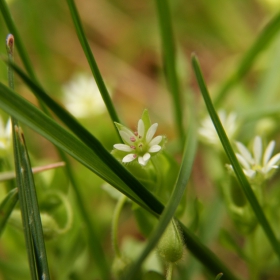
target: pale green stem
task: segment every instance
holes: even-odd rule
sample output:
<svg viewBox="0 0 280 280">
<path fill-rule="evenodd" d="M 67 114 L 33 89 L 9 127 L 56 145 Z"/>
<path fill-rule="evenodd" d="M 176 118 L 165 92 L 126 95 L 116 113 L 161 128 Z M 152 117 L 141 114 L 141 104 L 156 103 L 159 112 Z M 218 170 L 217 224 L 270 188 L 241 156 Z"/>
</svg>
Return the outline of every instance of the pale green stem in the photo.
<svg viewBox="0 0 280 280">
<path fill-rule="evenodd" d="M 170 262 L 168 265 L 167 270 L 166 280 L 172 280 L 173 271 L 174 265 L 175 264 Z"/>
<path fill-rule="evenodd" d="M 121 258 L 121 254 L 118 243 L 118 224 L 121 211 L 126 201 L 126 196 L 122 195 L 119 199 L 115 209 L 114 212 L 112 222 L 112 238 L 113 246 L 115 253 L 117 256 L 117 257 Z"/>
</svg>

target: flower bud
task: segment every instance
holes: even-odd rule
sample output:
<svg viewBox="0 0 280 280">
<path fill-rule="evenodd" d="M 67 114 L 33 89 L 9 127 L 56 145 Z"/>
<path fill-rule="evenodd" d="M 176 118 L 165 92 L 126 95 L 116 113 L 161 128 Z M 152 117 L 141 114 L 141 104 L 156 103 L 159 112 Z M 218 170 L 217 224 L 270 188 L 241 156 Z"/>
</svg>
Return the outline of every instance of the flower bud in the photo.
<svg viewBox="0 0 280 280">
<path fill-rule="evenodd" d="M 163 235 L 159 242 L 158 247 L 158 251 L 160 255 L 166 262 L 170 262 L 173 263 L 178 261 L 182 258 L 184 245 L 182 236 L 177 224 L 173 219 L 171 222 L 166 229 L 166 230 Z"/>
</svg>

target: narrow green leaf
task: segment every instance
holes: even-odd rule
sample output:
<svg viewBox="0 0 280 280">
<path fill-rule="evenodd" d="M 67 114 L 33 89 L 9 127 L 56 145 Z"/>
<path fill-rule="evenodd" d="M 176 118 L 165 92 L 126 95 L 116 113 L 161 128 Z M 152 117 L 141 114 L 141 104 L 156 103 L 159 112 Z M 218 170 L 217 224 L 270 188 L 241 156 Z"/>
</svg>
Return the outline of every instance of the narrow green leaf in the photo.
<svg viewBox="0 0 280 280">
<path fill-rule="evenodd" d="M 174 38 L 172 30 L 171 17 L 168 2 L 168 0 L 156 0 L 156 4 L 159 22 L 160 31 L 161 35 L 163 57 L 166 73 L 166 77 L 168 86 L 172 96 L 173 106 L 173 110 L 176 126 L 177 124 L 177 129 L 181 142 L 183 149 L 184 138 L 185 134 L 183 124 L 183 113 L 182 109 L 183 107 L 181 98 L 180 93 L 180 87 L 178 78 L 177 74 L 176 63 L 176 54 L 175 47 Z"/>
<path fill-rule="evenodd" d="M 112 122 L 120 122 L 113 104 L 107 89 L 101 75 L 88 42 L 85 35 L 77 9 L 73 0 L 67 0 L 67 2 L 76 30 L 77 35 L 84 52 L 87 59 L 93 75 L 95 79 L 97 85 L 99 89 L 103 99 L 111 118 Z M 118 135 L 119 135 L 117 128 L 116 130 Z"/>
<path fill-rule="evenodd" d="M 0 236 L 1 236 L 9 217 L 13 210 L 18 200 L 18 189 L 16 188 L 10 191 L 2 202 L 0 206 Z"/>
<path fill-rule="evenodd" d="M 20 160 L 20 154 L 18 142 L 15 134 L 15 130 L 13 128 L 13 135 L 14 151 L 15 165 L 16 173 L 20 175 L 16 176 L 16 180 L 19 191 L 19 198 L 22 218 L 23 227 L 28 258 L 29 266 L 32 280 L 36 280 L 38 279 L 36 262 L 35 260 L 34 243 L 33 245 L 34 239 L 33 241 L 31 230 L 28 224 L 29 217 L 28 212 L 28 210 L 26 200 L 26 192 L 24 191 L 20 191 L 20 190 L 24 189 L 23 180 L 20 176 L 21 173 L 21 167 L 19 162 Z"/>
<path fill-rule="evenodd" d="M 220 273 L 216 276 L 215 280 L 220 280 L 222 278 L 223 274 L 224 273 Z"/>
<path fill-rule="evenodd" d="M 225 266 L 217 256 L 204 245 L 199 241 L 198 237 L 195 236 L 186 226 L 181 223 L 179 223 L 182 230 L 183 235 L 185 239 L 185 244 L 186 246 L 199 261 L 211 272 L 215 275 L 220 272 L 222 271 L 224 275 L 224 279 L 231 280 L 238 280 L 238 278 L 229 270 L 227 266 Z"/>
<path fill-rule="evenodd" d="M 36 268 L 38 279 L 50 279 L 49 271 L 46 252 L 45 246 L 42 226 L 35 187 L 34 182 L 33 175 L 29 158 L 25 143 L 24 136 L 22 131 L 17 122 L 12 118 L 13 127 L 14 145 L 14 149 L 18 151 L 15 154 L 15 158 L 16 174 L 20 198 L 21 211 L 28 212 L 26 213 L 22 213 L 23 221 L 23 228 L 30 228 L 27 231 L 28 235 L 32 234 L 27 238 L 32 240 L 31 246 L 30 250 L 34 250 L 34 254 L 36 262 L 34 264 Z M 29 241 L 26 245 L 30 246 Z M 34 261 L 31 256 L 32 262 Z"/>
<path fill-rule="evenodd" d="M 180 202 L 186 188 L 191 172 L 196 152 L 196 134 L 193 122 L 192 122 L 189 129 L 181 166 L 173 192 L 168 203 L 159 219 L 159 221 L 156 227 L 151 234 L 148 242 L 146 246 L 126 277 L 126 279 L 132 279 L 138 272 L 144 260 L 157 244 L 171 220 L 174 215 L 177 208 Z"/>
<path fill-rule="evenodd" d="M 280 248 L 279 243 L 259 203 L 240 165 L 232 148 L 225 132 L 213 105 L 209 94 L 202 75 L 198 61 L 194 54 L 192 57 L 192 62 L 196 77 L 203 97 L 210 116 L 218 134 L 225 151 L 231 164 L 232 165 L 237 178 L 252 208 L 270 243 L 274 251 L 280 260 Z"/>
<path fill-rule="evenodd" d="M 31 166 L 28 153 L 26 146 L 23 132 L 16 118 L 12 117 L 13 146 L 14 150 L 14 156 L 16 175 L 17 184 L 19 195 L 22 217 L 22 221 L 25 233 L 26 244 L 29 257 L 29 262 L 31 273 L 33 279 L 44 279 L 49 280 L 50 278 L 46 252 L 41 221 L 37 198 Z M 6 47 L 9 61 L 13 63 L 14 41 L 14 35 L 8 34 L 6 41 Z M 8 82 L 11 89 L 14 89 L 14 80 L 13 69 L 8 65 Z"/>
<path fill-rule="evenodd" d="M 276 35 L 279 30 L 280 26 L 280 13 L 277 13 L 265 27 L 256 40 L 252 46 L 243 57 L 240 62 L 236 70 L 233 74 L 222 86 L 218 93 L 216 98 L 214 102 L 215 105 L 218 105 L 223 99 L 232 87 L 247 73 L 259 54 L 263 51 Z"/>
</svg>

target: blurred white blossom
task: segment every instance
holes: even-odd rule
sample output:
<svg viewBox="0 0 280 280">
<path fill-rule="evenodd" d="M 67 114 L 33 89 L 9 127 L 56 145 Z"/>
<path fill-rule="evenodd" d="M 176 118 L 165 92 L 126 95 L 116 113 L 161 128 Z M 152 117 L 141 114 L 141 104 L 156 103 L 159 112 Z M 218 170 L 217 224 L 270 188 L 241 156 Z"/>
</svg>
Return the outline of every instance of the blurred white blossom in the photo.
<svg viewBox="0 0 280 280">
<path fill-rule="evenodd" d="M 202 141 L 207 144 L 219 147 L 221 147 L 221 145 L 220 140 L 213 123 L 209 115 L 201 122 L 201 126 L 198 130 L 198 133 L 200 137 L 201 141 Z M 237 131 L 238 127 L 236 120 L 237 119 L 237 115 L 233 112 L 232 112 L 227 115 L 225 111 L 223 110 L 219 110 L 218 113 L 219 118 L 228 137 L 231 141 L 233 139 Z"/>
<path fill-rule="evenodd" d="M 66 107 L 75 117 L 80 118 L 84 118 L 93 115 L 97 115 L 103 113 L 106 109 L 106 108 L 94 78 L 91 75 L 79 73 L 74 75 L 72 79 L 66 84 L 62 87 L 63 93 L 63 101 Z"/>
<path fill-rule="evenodd" d="M 238 148 L 238 153 L 236 153 L 237 158 L 242 167 L 245 174 L 249 180 L 249 181 L 254 182 L 261 183 L 265 180 L 271 177 L 274 172 L 278 167 L 280 162 L 280 153 L 278 153 L 272 157 L 273 152 L 275 145 L 275 141 L 271 141 L 268 145 L 264 151 L 263 148 L 262 139 L 258 136 L 256 136 L 253 142 L 252 153 L 240 142 L 236 142 L 237 150 Z M 231 170 L 232 170 L 232 166 L 228 165 Z"/>
<path fill-rule="evenodd" d="M 4 123 L 1 117 L 0 118 L 0 150 L 1 152 L 6 150 L 10 147 L 12 134 L 11 119 L 9 118 L 5 126 Z"/>
</svg>

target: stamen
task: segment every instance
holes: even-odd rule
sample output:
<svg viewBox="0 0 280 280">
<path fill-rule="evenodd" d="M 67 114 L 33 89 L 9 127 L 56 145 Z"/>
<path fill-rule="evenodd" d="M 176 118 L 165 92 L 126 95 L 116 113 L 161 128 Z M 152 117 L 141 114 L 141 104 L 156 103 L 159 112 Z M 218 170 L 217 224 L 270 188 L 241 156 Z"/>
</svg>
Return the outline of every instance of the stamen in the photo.
<svg viewBox="0 0 280 280">
<path fill-rule="evenodd" d="M 137 155 L 135 154 L 134 153 L 133 158 L 137 158 Z"/>
<path fill-rule="evenodd" d="M 133 142 L 137 141 L 136 140 L 135 137 L 130 137 L 130 141 Z"/>
<path fill-rule="evenodd" d="M 135 149 L 137 148 L 134 146 L 130 146 L 130 148 Z"/>
<path fill-rule="evenodd" d="M 136 130 L 134 133 L 135 136 L 138 136 L 138 132 Z"/>
</svg>

